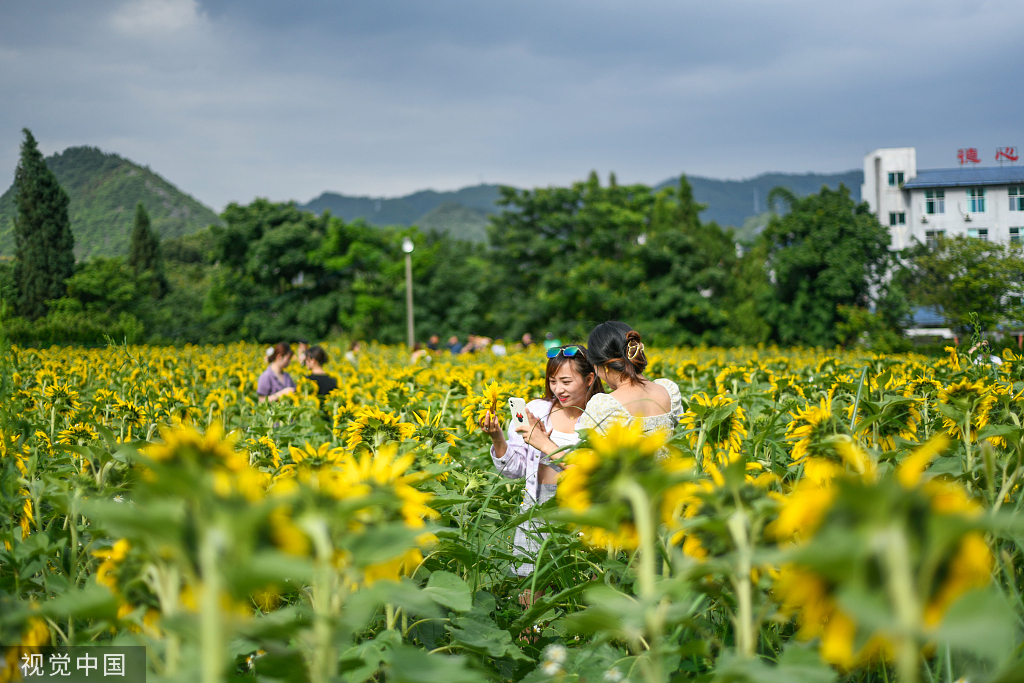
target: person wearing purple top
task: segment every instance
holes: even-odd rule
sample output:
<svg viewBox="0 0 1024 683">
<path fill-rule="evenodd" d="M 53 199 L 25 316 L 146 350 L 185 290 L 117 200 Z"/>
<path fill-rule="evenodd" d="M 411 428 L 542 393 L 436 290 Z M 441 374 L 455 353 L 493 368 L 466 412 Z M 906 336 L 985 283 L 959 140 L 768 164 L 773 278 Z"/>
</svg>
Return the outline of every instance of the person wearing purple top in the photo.
<svg viewBox="0 0 1024 683">
<path fill-rule="evenodd" d="M 258 379 L 257 386 L 258 402 L 273 402 L 278 400 L 288 393 L 294 392 L 296 386 L 294 381 L 285 370 L 292 359 L 293 355 L 290 345 L 281 341 L 273 347 L 273 351 L 268 357 L 268 366 Z"/>
</svg>

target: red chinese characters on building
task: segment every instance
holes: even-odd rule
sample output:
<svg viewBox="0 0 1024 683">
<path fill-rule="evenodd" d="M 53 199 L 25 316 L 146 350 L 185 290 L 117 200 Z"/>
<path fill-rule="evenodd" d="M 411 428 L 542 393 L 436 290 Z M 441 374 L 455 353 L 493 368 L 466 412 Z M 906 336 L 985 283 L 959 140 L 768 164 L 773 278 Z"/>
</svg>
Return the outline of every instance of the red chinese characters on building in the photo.
<svg viewBox="0 0 1024 683">
<path fill-rule="evenodd" d="M 972 163 L 980 163 L 980 159 L 978 155 L 978 150 L 975 148 L 965 148 L 958 150 L 957 156 L 961 165 L 969 162 Z"/>
<path fill-rule="evenodd" d="M 1016 147 L 1003 147 L 997 148 L 995 161 L 1008 160 L 1006 161 L 1016 162 L 1019 158 Z"/>
</svg>

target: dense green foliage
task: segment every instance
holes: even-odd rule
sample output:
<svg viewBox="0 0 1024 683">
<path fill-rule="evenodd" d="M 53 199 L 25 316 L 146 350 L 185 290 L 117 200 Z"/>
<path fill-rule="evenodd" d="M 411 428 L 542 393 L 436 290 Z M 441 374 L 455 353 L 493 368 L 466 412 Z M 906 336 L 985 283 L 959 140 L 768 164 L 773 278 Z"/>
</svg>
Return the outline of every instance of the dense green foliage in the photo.
<svg viewBox="0 0 1024 683">
<path fill-rule="evenodd" d="M 824 187 L 819 194 L 800 199 L 787 192 L 775 192 L 783 195 L 790 207 L 789 213 L 772 219 L 763 234 L 768 266 L 774 285 L 765 305 L 765 315 L 781 343 L 817 346 L 831 346 L 838 342 L 836 326 L 839 305 L 867 307 L 874 303 L 873 294 L 882 286 L 890 263 L 888 247 L 890 242 L 889 230 L 880 224 L 865 204 L 855 205 L 847 188 L 841 187 L 836 192 Z"/>
<path fill-rule="evenodd" d="M 1019 247 L 992 243 L 960 236 L 941 240 L 934 249 L 922 244 L 910 252 L 906 269 L 901 275 L 902 283 L 921 304 L 938 308 L 951 328 L 961 334 L 968 333 L 975 323 L 983 331 L 991 331 L 1007 325 L 1018 327 L 1024 319 L 1021 294 L 1024 289 L 1024 258 Z"/>
<path fill-rule="evenodd" d="M 146 273 L 150 273 L 154 289 L 153 293 L 159 298 L 165 294 L 168 286 L 165 278 L 159 237 L 152 231 L 150 219 L 141 201 L 137 206 L 127 262 L 137 276 Z"/>
<path fill-rule="evenodd" d="M 299 208 L 317 213 L 327 210 L 347 221 L 361 218 L 374 225 L 416 225 L 425 231 L 435 230 L 453 237 L 485 242 L 488 217 L 500 214 L 501 185 L 481 184 L 450 192 L 422 191 L 401 197 L 381 198 L 349 196 L 327 191 Z M 737 228 L 737 240 L 744 242 L 752 241 L 758 231 L 754 225 L 762 227 L 766 224 L 766 196 L 775 187 L 785 187 L 798 196 L 816 193 L 823 185 L 836 190 L 841 184 L 853 189 L 855 198 L 863 181 L 862 170 L 828 174 L 807 173 L 803 174 L 767 173 L 744 180 L 722 180 L 700 177 L 687 178 L 698 201 L 706 206 L 702 214 L 703 220 Z M 655 186 L 654 191 L 677 187 L 680 178 L 671 178 Z"/>
<path fill-rule="evenodd" d="M 24 317 L 34 320 L 46 314 L 48 300 L 60 298 L 65 290 L 65 280 L 72 274 L 74 259 L 74 238 L 71 231 L 68 214 L 68 197 L 44 162 L 35 140 L 28 128 L 23 130 L 25 137 L 21 149 L 21 157 L 15 174 L 14 199 L 17 212 L 14 221 L 15 257 L 13 276 L 17 289 L 17 311 Z"/>
<path fill-rule="evenodd" d="M 865 346 L 885 352 L 907 348 L 900 331 L 908 324 L 911 305 L 938 305 L 956 329 L 965 331 L 968 311 L 987 311 L 978 321 L 987 330 L 1020 318 L 1016 298 L 1024 272 L 1017 250 L 961 241 L 898 255 L 888 251 L 889 234 L 863 204 L 856 205 L 845 186 L 802 198 L 780 189 L 789 211 L 773 215 L 766 229 L 741 248 L 733 233 L 699 219 L 704 209 L 684 176 L 676 186 L 656 190 L 644 185 L 618 185 L 613 175 L 605 185 L 595 175 L 569 186 L 524 190 L 502 187 L 501 213 L 490 220 L 487 244 L 454 238 L 450 232 L 398 226 L 382 228 L 263 199 L 227 207 L 218 226 L 158 243 L 153 230 L 145 230 L 148 208 L 137 207 L 136 245 L 128 259 L 94 259 L 78 263 L 67 297 L 55 297 L 46 320 L 36 324 L 10 316 L 16 288 L 11 268 L 0 268 L 0 291 L 9 305 L 2 317 L 6 335 L 22 343 L 102 342 L 106 336 L 133 341 L 196 343 L 251 339 L 267 342 L 344 336 L 395 343 L 404 339 L 405 308 L 402 239 L 411 237 L 416 337 L 478 334 L 513 340 L 527 332 L 580 340 L 595 322 L 626 318 L 656 344 L 754 344 L 775 342 L 813 346 Z"/>
<path fill-rule="evenodd" d="M 108 154 L 92 147 L 73 147 L 47 158 L 45 162 L 69 196 L 69 213 L 76 246 L 75 255 L 80 259 L 96 256 L 124 256 L 128 252 L 135 208 L 140 201 L 144 204 L 152 221 L 152 228 L 162 239 L 173 238 L 196 232 L 220 221 L 215 213 L 147 168 L 113 154 Z M 14 251 L 12 224 L 14 213 L 14 187 L 0 197 L 0 255 L 11 255 Z"/>
</svg>

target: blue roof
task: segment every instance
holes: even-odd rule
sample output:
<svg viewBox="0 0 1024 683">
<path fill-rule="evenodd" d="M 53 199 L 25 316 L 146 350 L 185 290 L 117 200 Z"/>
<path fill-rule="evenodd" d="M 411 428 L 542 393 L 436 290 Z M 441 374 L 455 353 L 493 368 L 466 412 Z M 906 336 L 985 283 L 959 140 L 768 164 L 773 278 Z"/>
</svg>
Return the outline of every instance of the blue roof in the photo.
<svg viewBox="0 0 1024 683">
<path fill-rule="evenodd" d="M 905 182 L 902 188 L 909 189 L 944 187 L 995 185 L 1024 184 L 1024 166 L 1007 166 L 1002 167 L 962 168 L 919 171 L 916 177 Z"/>
<path fill-rule="evenodd" d="M 918 307 L 912 311 L 911 325 L 915 327 L 942 327 L 946 326 L 946 321 L 938 307 Z"/>
</svg>

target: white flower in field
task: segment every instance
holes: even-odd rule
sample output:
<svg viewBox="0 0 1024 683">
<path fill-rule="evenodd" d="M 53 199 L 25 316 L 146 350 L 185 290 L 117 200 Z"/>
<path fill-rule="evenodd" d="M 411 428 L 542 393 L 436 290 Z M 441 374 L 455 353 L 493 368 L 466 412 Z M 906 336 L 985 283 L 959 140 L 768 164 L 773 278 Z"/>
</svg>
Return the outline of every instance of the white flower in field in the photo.
<svg viewBox="0 0 1024 683">
<path fill-rule="evenodd" d="M 623 681 L 624 677 L 621 671 L 618 668 L 614 667 L 604 673 L 603 678 L 606 681 L 610 683 L 620 683 Z"/>
<path fill-rule="evenodd" d="M 565 647 L 559 644 L 551 644 L 544 650 L 544 656 L 546 660 L 559 664 L 564 663 L 567 656 L 567 651 Z"/>
<path fill-rule="evenodd" d="M 541 669 L 543 673 L 549 676 L 554 676 L 561 672 L 561 666 L 556 662 L 548 660 L 542 663 Z"/>
<path fill-rule="evenodd" d="M 113 501 L 115 502 L 122 503 L 124 502 L 123 496 L 119 495 L 117 495 L 113 497 Z"/>
</svg>

